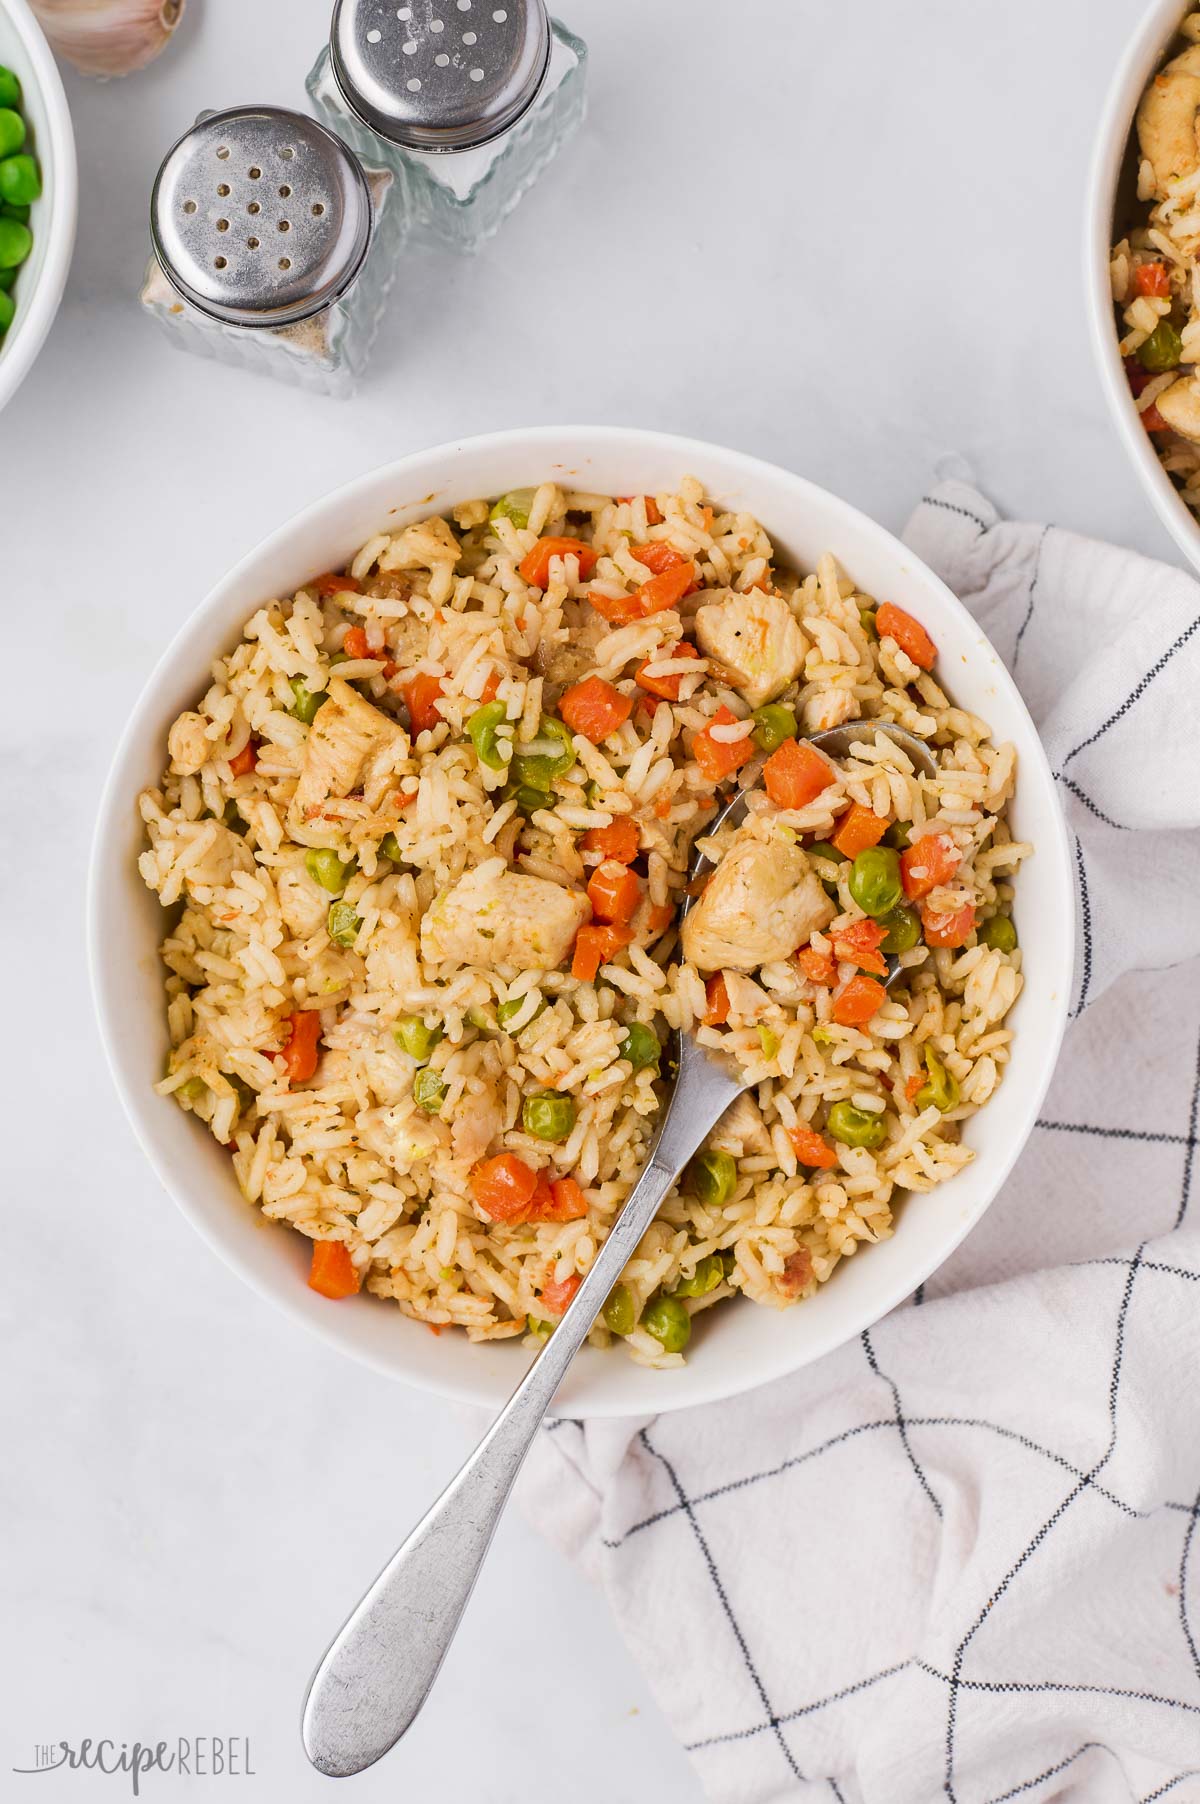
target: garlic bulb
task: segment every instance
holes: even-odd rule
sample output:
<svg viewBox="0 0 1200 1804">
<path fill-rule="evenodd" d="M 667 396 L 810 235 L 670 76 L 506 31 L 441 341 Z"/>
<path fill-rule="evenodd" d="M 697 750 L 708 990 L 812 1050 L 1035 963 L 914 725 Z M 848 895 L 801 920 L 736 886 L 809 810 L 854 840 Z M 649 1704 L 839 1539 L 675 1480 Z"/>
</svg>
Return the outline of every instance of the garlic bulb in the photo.
<svg viewBox="0 0 1200 1804">
<path fill-rule="evenodd" d="M 145 66 L 164 48 L 184 12 L 185 0 L 31 0 L 31 5 L 53 48 L 83 73 L 98 76 L 120 76 Z"/>
</svg>

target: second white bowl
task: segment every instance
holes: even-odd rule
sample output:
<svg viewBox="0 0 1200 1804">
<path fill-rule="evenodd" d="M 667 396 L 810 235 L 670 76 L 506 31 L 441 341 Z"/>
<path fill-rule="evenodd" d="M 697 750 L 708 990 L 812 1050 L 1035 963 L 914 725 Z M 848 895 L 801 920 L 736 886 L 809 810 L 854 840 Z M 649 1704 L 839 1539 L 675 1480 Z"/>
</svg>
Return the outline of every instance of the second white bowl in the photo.
<svg viewBox="0 0 1200 1804">
<path fill-rule="evenodd" d="M 894 538 L 848 505 L 787 471 L 708 444 L 620 428 L 568 427 L 507 432 L 427 450 L 356 479 L 271 535 L 228 575 L 189 618 L 160 662 L 127 724 L 100 811 L 91 872 L 89 931 L 92 977 L 101 1030 L 119 1092 L 143 1148 L 165 1186 L 203 1237 L 256 1290 L 344 1352 L 384 1373 L 461 1400 L 498 1407 L 516 1382 L 529 1354 L 515 1343 L 472 1345 L 457 1332 L 438 1335 L 367 1295 L 333 1304 L 307 1288 L 308 1242 L 267 1222 L 238 1193 L 227 1154 L 171 1101 L 153 1093 L 168 1051 L 162 969 L 157 953 L 164 913 L 135 868 L 142 842 L 137 793 L 160 780 L 167 729 L 204 688 L 211 659 L 236 643 L 249 616 L 266 599 L 289 594 L 316 571 L 341 568 L 368 537 L 476 496 L 490 496 L 552 478 L 600 493 L 662 492 L 693 473 L 721 505 L 749 510 L 760 519 L 786 561 L 808 570 L 830 549 L 864 592 L 907 608 L 927 626 L 940 648 L 940 668 L 956 699 L 1017 747 L 1020 774 L 1011 814 L 1015 834 L 1037 848 L 1020 873 L 1016 904 L 1027 984 L 1012 1016 L 1016 1043 L 1005 1083 L 965 1131 L 977 1157 L 959 1176 L 930 1194 L 903 1201 L 894 1237 L 845 1263 L 815 1297 L 784 1313 L 736 1301 L 711 1312 L 681 1371 L 640 1369 L 619 1350 L 582 1349 L 558 1398 L 563 1414 L 649 1415 L 744 1391 L 797 1368 L 844 1343 L 902 1301 L 947 1257 L 995 1197 L 1032 1127 L 1055 1062 L 1068 1007 L 1073 955 L 1074 895 L 1065 834 L 1051 774 L 1031 720 L 1004 666 L 972 618 L 939 580 Z"/>
</svg>

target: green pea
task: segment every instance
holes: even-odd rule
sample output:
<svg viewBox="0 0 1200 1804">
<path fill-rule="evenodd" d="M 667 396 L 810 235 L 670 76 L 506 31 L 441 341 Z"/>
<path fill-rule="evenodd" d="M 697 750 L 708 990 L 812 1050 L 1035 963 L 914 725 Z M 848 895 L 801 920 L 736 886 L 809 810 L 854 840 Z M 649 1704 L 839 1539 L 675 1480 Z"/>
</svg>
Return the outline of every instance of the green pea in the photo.
<svg viewBox="0 0 1200 1804">
<path fill-rule="evenodd" d="M 0 160 L 0 199 L 12 206 L 24 207 L 39 199 L 42 190 L 40 174 L 35 159 L 27 154 L 19 154 Z"/>
<path fill-rule="evenodd" d="M 861 607 L 859 611 L 860 624 L 868 639 L 875 642 L 878 638 L 878 633 L 875 610 Z"/>
<path fill-rule="evenodd" d="M 425 1064 L 444 1035 L 441 1027 L 430 1028 L 419 1016 L 407 1016 L 400 1019 L 393 1028 L 393 1037 L 402 1050 L 420 1064 Z"/>
<path fill-rule="evenodd" d="M 542 1140 L 558 1142 L 568 1138 L 575 1124 L 576 1106 L 572 1098 L 554 1093 L 543 1093 L 525 1098 L 522 1105 L 522 1125 L 527 1133 Z"/>
<path fill-rule="evenodd" d="M 893 849 L 877 845 L 863 850 L 855 857 L 848 881 L 851 896 L 867 915 L 877 918 L 890 912 L 901 900 L 903 894 L 899 854 Z"/>
<path fill-rule="evenodd" d="M 572 737 L 565 723 L 553 716 L 543 715 L 540 720 L 538 736 L 512 759 L 512 771 L 518 785 L 548 793 L 556 779 L 566 774 L 575 765 L 576 757 Z"/>
<path fill-rule="evenodd" d="M 0 64 L 0 109 L 15 109 L 19 102 L 21 89 L 19 79 L 11 69 Z"/>
<path fill-rule="evenodd" d="M 691 1328 L 691 1319 L 683 1304 L 673 1296 L 661 1295 L 651 1301 L 643 1313 L 640 1325 L 663 1345 L 665 1352 L 681 1352 L 690 1338 Z"/>
<path fill-rule="evenodd" d="M 33 239 L 28 226 L 20 221 L 12 218 L 0 218 L 0 268 L 15 268 L 24 262 L 32 249 Z"/>
<path fill-rule="evenodd" d="M 340 900 L 332 903 L 327 916 L 327 931 L 332 941 L 345 948 L 353 947 L 362 924 L 362 919 L 355 911 L 351 904 Z"/>
<path fill-rule="evenodd" d="M 643 1022 L 633 1022 L 617 1046 L 619 1057 L 629 1062 L 635 1072 L 642 1069 L 658 1068 L 661 1060 L 662 1050 L 657 1034 Z"/>
<path fill-rule="evenodd" d="M 927 1081 L 916 1094 L 916 1104 L 921 1111 L 932 1105 L 944 1113 L 956 1106 L 960 1099 L 960 1087 L 933 1046 L 927 1043 L 923 1055 L 928 1077 Z"/>
<path fill-rule="evenodd" d="M 1163 319 L 1138 350 L 1137 355 L 1144 369 L 1154 373 L 1165 372 L 1178 366 L 1182 358 L 1182 340 L 1179 332 L 1168 319 Z"/>
<path fill-rule="evenodd" d="M 511 491 L 503 495 L 493 503 L 488 516 L 490 520 L 509 519 L 520 531 L 528 527 L 530 512 L 536 491 L 530 488 Z"/>
<path fill-rule="evenodd" d="M 289 680 L 289 686 L 293 694 L 294 700 L 288 711 L 294 717 L 306 725 L 311 725 L 318 710 L 328 699 L 328 691 L 311 692 L 302 678 L 294 677 Z"/>
<path fill-rule="evenodd" d="M 10 294 L 6 292 L 0 292 L 0 335 L 6 332 L 14 317 L 16 309 L 15 304 Z"/>
<path fill-rule="evenodd" d="M 528 1316 L 526 1323 L 527 1332 L 532 1334 L 541 1339 L 548 1339 L 553 1332 L 555 1325 L 548 1321 L 542 1320 Z"/>
<path fill-rule="evenodd" d="M 895 956 L 912 949 L 920 943 L 922 931 L 921 918 L 916 910 L 904 904 L 900 904 L 880 918 L 879 924 L 888 931 L 879 949 L 886 955 Z"/>
<path fill-rule="evenodd" d="M 997 914 L 984 922 L 978 930 L 978 939 L 983 945 L 1006 954 L 1012 953 L 1018 945 L 1016 929 L 1010 917 L 1005 915 Z"/>
<path fill-rule="evenodd" d="M 773 1058 L 778 1051 L 781 1043 L 779 1035 L 770 1028 L 764 1025 L 760 1025 L 757 1030 L 763 1055 L 768 1059 Z"/>
<path fill-rule="evenodd" d="M 174 1093 L 181 1101 L 193 1106 L 199 1102 L 209 1088 L 199 1076 L 193 1076 L 180 1085 Z"/>
<path fill-rule="evenodd" d="M 466 724 L 468 733 L 481 763 L 491 770 L 501 770 L 506 768 L 512 756 L 511 738 L 498 742 L 497 730 L 507 719 L 506 702 L 496 700 L 481 707 L 470 716 Z"/>
<path fill-rule="evenodd" d="M 21 149 L 26 137 L 26 127 L 22 115 L 12 107 L 0 107 L 0 158 L 7 158 Z"/>
<path fill-rule="evenodd" d="M 472 1005 L 466 1012 L 467 1023 L 479 1031 L 489 1033 L 496 1031 L 496 1023 L 484 1008 Z"/>
<path fill-rule="evenodd" d="M 512 1031 L 509 1025 L 525 1005 L 526 997 L 521 997 L 513 1000 L 502 1002 L 498 1005 L 496 1012 L 499 1025 L 507 1031 Z M 528 1021 L 522 1024 L 520 1031 L 539 1018 L 548 1005 L 544 997 L 539 1000 Z"/>
<path fill-rule="evenodd" d="M 884 1114 L 863 1110 L 844 1100 L 836 1103 L 828 1110 L 827 1130 L 831 1136 L 847 1146 L 874 1148 L 882 1144 L 888 1135 Z"/>
<path fill-rule="evenodd" d="M 713 1254 L 701 1259 L 690 1276 L 680 1279 L 670 1294 L 676 1297 L 700 1297 L 706 1295 L 723 1282 L 726 1273 L 722 1254 Z"/>
<path fill-rule="evenodd" d="M 427 1066 L 422 1066 L 414 1075 L 412 1090 L 413 1098 L 418 1107 L 428 1114 L 439 1114 L 448 1087 L 439 1074 Z"/>
<path fill-rule="evenodd" d="M 633 1329 L 636 1323 L 636 1311 L 632 1295 L 627 1286 L 619 1282 L 610 1293 L 603 1308 L 603 1319 L 610 1331 L 619 1336 L 627 1336 Z"/>
<path fill-rule="evenodd" d="M 308 850 L 305 855 L 305 867 L 309 877 L 331 894 L 340 895 L 357 868 L 357 860 L 343 861 L 335 851 L 323 848 Z"/>
<path fill-rule="evenodd" d="M 754 711 L 753 718 L 756 724 L 752 736 L 757 746 L 766 753 L 772 753 L 787 740 L 795 738 L 798 732 L 796 717 L 792 709 L 780 704 L 769 704 Z"/>
<path fill-rule="evenodd" d="M 710 1206 L 720 1206 L 729 1200 L 736 1188 L 737 1168 L 734 1159 L 724 1150 L 706 1149 L 694 1156 L 687 1169 L 687 1186 L 700 1202 Z"/>
<path fill-rule="evenodd" d="M 378 850 L 379 854 L 394 863 L 400 863 L 404 861 L 399 843 L 394 832 L 388 831 L 379 843 Z"/>
<path fill-rule="evenodd" d="M 882 844 L 898 851 L 902 851 L 908 848 L 911 843 L 911 822 L 897 821 L 891 824 L 883 836 Z"/>
</svg>

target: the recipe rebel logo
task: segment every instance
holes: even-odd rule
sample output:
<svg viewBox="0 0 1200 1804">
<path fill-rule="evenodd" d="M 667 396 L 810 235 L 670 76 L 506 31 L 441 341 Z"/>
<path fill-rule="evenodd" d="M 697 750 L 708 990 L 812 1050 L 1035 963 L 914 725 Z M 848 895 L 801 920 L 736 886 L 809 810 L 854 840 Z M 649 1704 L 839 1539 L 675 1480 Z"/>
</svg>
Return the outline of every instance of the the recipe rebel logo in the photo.
<svg viewBox="0 0 1200 1804">
<path fill-rule="evenodd" d="M 86 1738 L 74 1743 L 64 1740 L 35 1745 L 33 1765 L 15 1765 L 11 1770 L 21 1776 L 36 1776 L 48 1772 L 65 1770 L 94 1772 L 110 1776 L 125 1776 L 133 1797 L 140 1796 L 141 1780 L 150 1773 L 201 1778 L 240 1778 L 257 1776 L 252 1763 L 249 1737 L 202 1735 L 159 1741 L 153 1744 Z"/>
</svg>

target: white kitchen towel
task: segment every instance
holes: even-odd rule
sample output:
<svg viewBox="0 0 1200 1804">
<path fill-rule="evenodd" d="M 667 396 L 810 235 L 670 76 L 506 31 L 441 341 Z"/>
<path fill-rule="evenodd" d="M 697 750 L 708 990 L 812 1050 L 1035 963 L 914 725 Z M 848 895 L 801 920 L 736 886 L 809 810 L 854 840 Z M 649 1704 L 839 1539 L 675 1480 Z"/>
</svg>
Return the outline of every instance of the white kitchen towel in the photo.
<svg viewBox="0 0 1200 1804">
<path fill-rule="evenodd" d="M 922 500 L 906 538 L 966 602 L 1013 669 L 1043 734 L 1070 826 L 1077 872 L 1080 954 L 1072 1022 L 1045 1112 L 1011 1179 L 970 1239 L 909 1303 L 844 1349 L 791 1378 L 723 1404 L 638 1422 L 555 1423 L 540 1439 L 522 1487 L 527 1513 L 598 1581 L 709 1797 L 727 1804 L 830 1798 L 853 1804 L 1200 1801 L 1200 1178 L 1196 1178 L 1200 1039 L 1200 587 L 1181 572 L 1050 527 L 1008 524 L 966 483 L 949 481 Z"/>
</svg>

